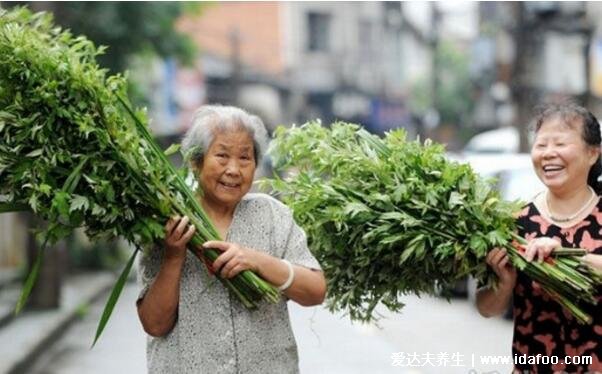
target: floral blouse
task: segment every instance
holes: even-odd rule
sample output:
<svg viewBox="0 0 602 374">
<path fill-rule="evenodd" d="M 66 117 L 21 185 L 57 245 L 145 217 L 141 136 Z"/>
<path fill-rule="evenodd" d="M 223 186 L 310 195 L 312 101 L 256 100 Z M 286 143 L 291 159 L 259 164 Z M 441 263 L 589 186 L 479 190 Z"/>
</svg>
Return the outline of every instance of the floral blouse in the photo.
<svg viewBox="0 0 602 374">
<path fill-rule="evenodd" d="M 598 305 L 594 306 L 587 304 L 581 305 L 593 318 L 592 325 L 580 325 L 567 310 L 563 308 L 541 289 L 540 285 L 529 278 L 520 271 L 514 291 L 514 318 L 513 357 L 545 355 L 550 361 L 554 355 L 558 358 L 558 364 L 518 364 L 515 368 L 516 373 L 549 373 L 553 372 L 584 373 L 602 373 L 602 291 L 598 290 Z M 547 237 L 559 239 L 564 247 L 582 248 L 596 254 L 602 254 L 602 198 L 589 216 L 579 223 L 569 228 L 561 228 L 546 220 L 532 202 L 525 207 L 518 218 L 519 227 L 519 235 L 529 240 L 538 237 Z M 574 365 L 564 360 L 568 356 L 591 356 L 591 364 Z"/>
<path fill-rule="evenodd" d="M 177 321 L 172 331 L 164 337 L 156 338 L 147 336 L 147 364 L 149 373 L 295 373 L 299 370 L 296 343 L 291 329 L 285 296 L 276 304 L 262 303 L 257 310 L 249 311 L 214 277 L 209 275 L 204 264 L 188 252 L 185 262 L 181 282 Z M 319 270 L 320 266 L 308 249 L 305 232 L 294 222 L 291 211 L 284 205 L 268 195 L 251 193 L 246 195 L 236 207 L 226 240 L 263 251 L 275 257 L 289 260 L 293 264 Z M 141 257 L 138 270 L 139 280 L 142 288 L 139 299 L 143 297 L 157 274 L 161 263 L 163 249 L 155 248 Z"/>
</svg>

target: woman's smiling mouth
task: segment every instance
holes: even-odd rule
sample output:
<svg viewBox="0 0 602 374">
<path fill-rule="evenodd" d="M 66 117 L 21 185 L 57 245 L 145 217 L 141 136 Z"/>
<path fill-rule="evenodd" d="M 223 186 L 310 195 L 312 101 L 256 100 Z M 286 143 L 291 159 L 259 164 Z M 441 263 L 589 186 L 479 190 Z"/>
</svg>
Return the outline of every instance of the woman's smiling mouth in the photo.
<svg viewBox="0 0 602 374">
<path fill-rule="evenodd" d="M 560 174 L 561 171 L 565 169 L 565 167 L 561 165 L 551 164 L 550 165 L 546 165 L 542 167 L 543 172 L 546 177 L 553 177 L 559 174 Z"/>
</svg>

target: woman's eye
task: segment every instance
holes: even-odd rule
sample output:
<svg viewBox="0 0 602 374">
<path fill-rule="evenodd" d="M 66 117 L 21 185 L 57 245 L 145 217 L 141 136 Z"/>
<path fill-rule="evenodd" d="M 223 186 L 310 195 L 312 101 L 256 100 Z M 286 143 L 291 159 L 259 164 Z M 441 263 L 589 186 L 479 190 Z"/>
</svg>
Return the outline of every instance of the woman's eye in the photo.
<svg viewBox="0 0 602 374">
<path fill-rule="evenodd" d="M 226 158 L 227 156 L 227 155 L 222 153 L 218 153 L 216 156 L 220 158 Z"/>
</svg>

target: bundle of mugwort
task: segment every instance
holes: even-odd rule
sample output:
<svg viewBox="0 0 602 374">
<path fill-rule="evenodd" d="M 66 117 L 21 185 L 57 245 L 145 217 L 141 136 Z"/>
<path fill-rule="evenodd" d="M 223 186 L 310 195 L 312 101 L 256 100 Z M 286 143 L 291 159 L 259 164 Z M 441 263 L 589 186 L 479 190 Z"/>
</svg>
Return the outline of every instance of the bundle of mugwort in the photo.
<svg viewBox="0 0 602 374">
<path fill-rule="evenodd" d="M 43 13 L 33 14 L 23 7 L 8 12 L 0 9 L 0 139 L 0 212 L 29 209 L 49 224 L 40 233 L 44 244 L 26 282 L 17 310 L 21 309 L 34 283 L 47 241 L 52 243 L 66 236 L 76 227 L 84 227 L 90 238 L 122 236 L 133 244 L 136 248 L 114 288 L 105 308 L 94 341 L 98 339 L 116 302 L 139 249 L 161 243 L 164 238 L 163 226 L 171 215 L 188 216 L 197 229 L 190 248 L 199 258 L 203 257 L 211 263 L 218 255 L 217 250 L 205 250 L 201 256 L 194 248 L 209 240 L 219 240 L 219 235 L 183 177 L 186 170 L 175 170 L 166 157 L 172 149 L 162 152 L 148 132 L 145 112 L 132 110 L 126 94 L 126 80 L 121 76 L 106 76 L 106 71 L 98 67 L 94 59 L 102 50 L 82 36 L 74 37 L 69 32 L 53 26 L 51 16 Z M 261 300 L 275 302 L 280 298 L 277 290 L 252 272 L 246 271 L 231 280 L 220 279 L 248 308 L 255 308 Z"/>
<path fill-rule="evenodd" d="M 582 310 L 581 302 L 595 304 L 595 287 L 602 282 L 602 276 L 579 262 L 584 250 L 574 249 L 558 249 L 553 257 L 544 262 L 527 262 L 520 253 L 526 241 L 516 235 L 515 213 L 520 210 L 520 203 L 502 201 L 490 182 L 482 179 L 468 166 L 446 160 L 443 147 L 430 142 L 408 141 L 403 130 L 390 131 L 383 138 L 370 134 L 355 124 L 337 123 L 326 129 L 317 121 L 298 127 L 278 129 L 270 151 L 276 171 L 290 174 L 283 179 L 278 177 L 263 182 L 277 192 L 293 210 L 296 219 L 307 232 L 311 249 L 324 269 L 328 283 L 328 299 L 330 310 L 346 310 L 352 319 L 369 321 L 375 317 L 374 309 L 380 301 L 392 311 L 400 310 L 404 306 L 399 297 L 404 294 L 446 294 L 460 280 L 470 274 L 483 284 L 495 285 L 495 275 L 486 267 L 485 258 L 490 248 L 503 247 L 508 251 L 512 264 L 538 282 L 581 322 L 590 322 L 590 316 Z"/>
</svg>

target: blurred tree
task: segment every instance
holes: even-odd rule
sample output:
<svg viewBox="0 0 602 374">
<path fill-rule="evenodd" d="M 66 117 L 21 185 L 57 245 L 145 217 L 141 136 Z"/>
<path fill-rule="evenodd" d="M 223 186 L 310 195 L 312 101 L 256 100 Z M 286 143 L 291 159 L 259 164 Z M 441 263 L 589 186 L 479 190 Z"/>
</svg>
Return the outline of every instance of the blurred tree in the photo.
<svg viewBox="0 0 602 374">
<path fill-rule="evenodd" d="M 438 73 L 438 84 L 435 98 L 431 97 L 432 85 L 430 77 L 423 77 L 417 80 L 412 87 L 409 99 L 413 110 L 424 115 L 430 108 L 437 110 L 440 119 L 440 123 L 445 124 L 461 125 L 472 111 L 473 107 L 472 92 L 472 86 L 469 75 L 469 56 L 449 41 L 442 40 L 438 43 L 436 53 Z M 436 108 L 432 108 L 433 103 L 436 103 Z"/>
<path fill-rule="evenodd" d="M 179 17 L 186 13 L 199 12 L 201 8 L 200 3 L 180 2 L 14 2 L 6 5 L 26 4 L 36 11 L 49 11 L 55 14 L 55 23 L 72 30 L 73 34 L 83 34 L 96 44 L 108 46 L 106 53 L 98 58 L 99 64 L 110 69 L 112 73 L 121 72 L 128 67 L 130 58 L 141 53 L 156 55 L 163 57 L 172 56 L 186 64 L 193 62 L 196 51 L 195 45 L 187 35 L 178 32 L 175 27 L 175 23 Z"/>
<path fill-rule="evenodd" d="M 121 72 L 129 67 L 133 57 L 140 56 L 144 58 L 161 57 L 173 57 L 185 64 L 193 63 L 197 48 L 188 36 L 177 31 L 175 25 L 179 17 L 187 13 L 198 13 L 201 9 L 200 3 L 178 2 L 55 2 L 43 1 L 37 2 L 20 1 L 16 2 L 2 2 L 2 7 L 27 6 L 34 11 L 47 11 L 53 13 L 56 24 L 69 29 L 76 35 L 84 35 L 98 46 L 103 45 L 109 48 L 97 58 L 100 65 L 109 69 L 112 74 Z M 65 267 L 65 256 L 47 256 L 43 263 L 36 283 L 29 298 L 28 307 L 36 309 L 55 308 L 59 305 L 61 281 Z M 28 269 L 33 265 L 39 249 L 34 236 L 30 234 L 27 252 Z M 130 84 L 130 92 L 135 102 L 140 103 L 144 101 L 144 96 L 135 85 Z M 59 242 L 54 249 L 56 253 L 63 253 L 67 251 L 65 242 Z"/>
</svg>

